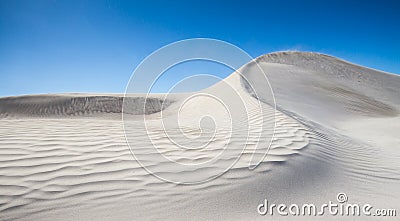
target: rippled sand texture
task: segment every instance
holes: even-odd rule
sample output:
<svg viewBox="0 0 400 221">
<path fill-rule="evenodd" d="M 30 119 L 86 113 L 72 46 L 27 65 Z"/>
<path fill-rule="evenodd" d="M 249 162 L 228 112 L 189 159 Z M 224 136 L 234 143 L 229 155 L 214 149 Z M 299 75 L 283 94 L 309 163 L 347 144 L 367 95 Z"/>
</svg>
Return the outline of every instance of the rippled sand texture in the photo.
<svg viewBox="0 0 400 221">
<path fill-rule="evenodd" d="M 236 164 L 220 177 L 205 183 L 194 185 L 182 185 L 165 182 L 149 174 L 135 159 L 128 147 L 121 118 L 122 106 L 122 95 L 90 95 L 84 94 L 44 95 L 0 98 L 0 220 L 245 220 L 265 220 L 271 218 L 258 215 L 256 207 L 266 199 L 273 203 L 325 203 L 336 200 L 336 193 L 343 192 L 347 194 L 351 203 L 367 203 L 383 208 L 399 208 L 400 190 L 400 136 L 400 80 L 398 76 L 365 68 L 328 56 L 315 53 L 282 52 L 261 56 L 257 60 L 268 77 L 276 99 L 276 112 L 267 91 L 259 80 L 260 74 L 253 62 L 240 69 L 246 81 L 235 72 L 225 80 L 244 99 L 236 105 L 245 105 L 248 111 L 248 121 L 233 115 L 237 123 L 233 128 L 226 127 L 225 114 L 207 98 L 200 97 L 187 104 L 180 117 L 183 123 L 178 129 L 174 124 L 179 107 L 190 94 L 172 95 L 164 102 L 161 95 L 151 97 L 145 112 L 140 108 L 131 110 L 128 128 L 129 142 L 135 153 L 152 171 L 178 180 L 183 177 L 207 178 L 217 171 L 223 171 L 225 164 L 215 164 L 192 171 L 174 167 L 169 160 L 160 161 L 148 150 L 155 144 L 161 153 L 180 163 L 204 162 L 213 159 L 222 149 L 225 155 L 219 160 L 228 162 L 235 161 L 238 152 L 244 152 Z M 181 132 L 199 143 L 205 141 L 197 138 L 198 134 L 212 132 L 198 125 L 194 119 L 206 113 L 217 117 L 216 135 L 207 148 L 202 150 L 192 149 L 183 150 L 172 144 L 169 138 L 183 139 Z M 202 92 L 224 97 L 224 86 L 220 83 Z M 264 151 L 268 148 L 270 140 L 251 135 L 260 133 L 260 127 L 265 138 L 274 134 L 267 157 L 263 158 Z M 144 104 L 144 95 L 136 95 L 129 98 L 132 104 Z M 248 170 L 252 157 L 263 161 L 255 170 Z M 162 111 L 164 120 L 169 123 L 168 136 L 160 125 Z M 142 115 L 146 113 L 147 131 L 143 129 Z M 363 220 L 367 217 L 340 217 L 340 219 Z M 338 217 L 326 216 L 319 219 L 334 220 Z M 276 123 L 275 131 L 271 126 L 271 121 Z M 245 141 L 249 145 L 243 150 L 242 146 Z M 311 217 L 296 217 L 307 221 Z M 154 143 L 146 140 L 149 135 Z M 286 219 L 275 215 L 275 219 Z"/>
</svg>

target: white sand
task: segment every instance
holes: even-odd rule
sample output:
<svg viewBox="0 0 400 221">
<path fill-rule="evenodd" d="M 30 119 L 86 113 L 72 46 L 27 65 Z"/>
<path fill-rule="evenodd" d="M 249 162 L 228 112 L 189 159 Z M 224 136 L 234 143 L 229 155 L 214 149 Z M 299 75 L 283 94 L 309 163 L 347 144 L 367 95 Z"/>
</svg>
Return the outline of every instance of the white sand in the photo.
<svg viewBox="0 0 400 221">
<path fill-rule="evenodd" d="M 232 111 L 232 118 L 211 99 L 200 97 L 187 103 L 181 111 L 181 128 L 194 144 L 201 144 L 204 140 L 195 138 L 199 133 L 198 117 L 207 113 L 215 118 L 218 132 L 208 149 L 200 152 L 195 150 L 182 151 L 170 142 L 159 126 L 161 109 L 173 137 L 179 140 L 182 136 L 176 128 L 177 111 L 184 100 L 193 94 L 182 94 L 170 95 L 162 107 L 162 95 L 152 95 L 149 108 L 142 110 L 144 95 L 132 95 L 130 114 L 128 141 L 148 167 L 160 175 L 168 171 L 167 177 L 174 179 L 189 178 L 207 179 L 216 171 L 223 171 L 226 164 L 212 164 L 195 171 L 188 171 L 173 167 L 171 162 L 158 160 L 149 150 L 151 146 L 141 120 L 145 111 L 149 132 L 162 153 L 181 163 L 206 161 L 212 159 L 227 144 L 234 147 L 225 151 L 222 160 L 229 162 L 234 160 L 246 137 L 249 145 L 239 160 L 228 172 L 214 180 L 199 185 L 180 185 L 164 182 L 151 175 L 135 161 L 126 143 L 121 117 L 122 95 L 92 95 L 84 94 L 40 95 L 0 98 L 0 220 L 245 220 L 266 220 L 272 217 L 258 215 L 256 207 L 266 199 L 273 203 L 311 203 L 320 204 L 336 200 L 336 193 L 343 192 L 347 194 L 351 203 L 368 203 L 378 208 L 400 208 L 400 136 L 400 77 L 348 63 L 332 57 L 315 53 L 281 52 L 263 56 L 257 59 L 269 79 L 276 98 L 277 110 L 275 114 L 269 91 L 254 64 L 248 64 L 240 70 L 249 82 L 245 82 L 236 72 L 223 81 L 201 92 L 216 95 L 236 111 L 246 106 L 249 116 L 248 121 L 242 120 L 241 112 Z M 275 135 L 267 158 L 263 159 L 263 154 L 269 143 L 269 138 L 258 142 L 257 133 L 268 138 L 273 131 L 269 124 L 276 120 Z M 375 217 L 342 217 L 326 216 L 316 218 L 328 220 L 367 220 Z M 247 169 L 252 155 L 263 161 L 255 170 Z M 225 127 L 233 118 L 237 125 L 231 131 Z M 249 88 L 249 83 L 257 92 L 259 100 L 255 99 Z M 231 88 L 242 100 L 232 98 Z M 276 215 L 272 219 L 285 219 L 289 218 Z M 250 132 L 245 130 L 244 124 L 250 124 Z M 309 221 L 315 217 L 296 217 Z"/>
</svg>

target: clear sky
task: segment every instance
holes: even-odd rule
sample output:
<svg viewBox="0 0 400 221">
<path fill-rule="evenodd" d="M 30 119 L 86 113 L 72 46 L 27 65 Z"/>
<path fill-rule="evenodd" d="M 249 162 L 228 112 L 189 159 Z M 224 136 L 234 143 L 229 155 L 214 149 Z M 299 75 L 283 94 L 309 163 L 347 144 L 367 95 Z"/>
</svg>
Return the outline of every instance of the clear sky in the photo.
<svg viewBox="0 0 400 221">
<path fill-rule="evenodd" d="M 178 40 L 199 37 L 215 38 L 235 44 L 255 57 L 270 52 L 284 50 L 316 51 L 333 55 L 358 64 L 393 73 L 400 74 L 400 1 L 387 1 L 383 0 L 371 1 L 323 1 L 249 1 L 172 1 L 156 1 L 46 0 L 0 0 L 0 96 L 40 93 L 83 92 L 100 92 L 123 93 L 132 72 L 141 60 L 160 47 Z M 161 83 L 159 93 L 168 85 L 168 79 Z M 217 76 L 225 77 L 230 71 L 221 71 Z"/>
</svg>

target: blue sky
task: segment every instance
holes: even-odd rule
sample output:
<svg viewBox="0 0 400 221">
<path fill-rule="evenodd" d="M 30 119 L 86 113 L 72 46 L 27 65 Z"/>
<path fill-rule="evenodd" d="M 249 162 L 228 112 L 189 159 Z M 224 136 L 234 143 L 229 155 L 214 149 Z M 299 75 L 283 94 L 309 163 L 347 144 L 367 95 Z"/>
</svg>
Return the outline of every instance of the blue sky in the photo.
<svg viewBox="0 0 400 221">
<path fill-rule="evenodd" d="M 122 93 L 135 67 L 148 55 L 164 45 L 187 38 L 204 37 L 220 39 L 236 45 L 255 57 L 272 51 L 287 50 L 318 51 L 336 56 L 358 64 L 394 73 L 400 74 L 400 5 L 399 1 L 251 1 L 135 1 L 67 0 L 63 1 L 49 0 L 22 1 L 18 0 L 0 0 L 0 96 L 40 93 L 85 92 L 103 92 Z M 160 82 L 158 93 L 162 92 L 179 77 L 174 77 Z M 215 76 L 224 77 L 231 71 L 216 68 Z"/>
</svg>

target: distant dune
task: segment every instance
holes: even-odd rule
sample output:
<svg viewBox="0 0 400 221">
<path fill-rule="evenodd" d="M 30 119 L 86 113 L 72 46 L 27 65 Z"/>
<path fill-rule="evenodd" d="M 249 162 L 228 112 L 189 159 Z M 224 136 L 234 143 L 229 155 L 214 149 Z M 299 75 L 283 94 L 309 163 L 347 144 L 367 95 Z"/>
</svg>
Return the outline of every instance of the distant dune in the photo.
<svg viewBox="0 0 400 221">
<path fill-rule="evenodd" d="M 75 94 L 59 94 L 57 95 L 32 95 L 0 98 L 0 103 L 2 107 L 0 110 L 0 118 L 44 118 L 53 117 L 60 118 L 81 116 L 88 117 L 97 117 L 102 116 L 104 117 L 111 116 L 107 114 L 117 114 L 120 118 L 122 110 L 123 99 L 130 99 L 132 103 L 138 104 L 140 106 L 147 105 L 145 109 L 141 108 L 136 109 L 130 113 L 136 115 L 145 114 L 149 114 L 161 111 L 162 103 L 165 102 L 165 107 L 174 101 L 164 100 L 153 96 L 146 99 L 144 95 L 140 95 L 129 97 L 125 97 L 117 94 L 111 95 Z"/>
<path fill-rule="evenodd" d="M 346 193 L 350 203 L 368 203 L 377 208 L 399 208 L 400 190 L 400 76 L 359 66 L 324 54 L 304 52 L 278 52 L 262 56 L 244 66 L 222 81 L 197 93 L 162 95 L 142 95 L 84 94 L 31 95 L 0 98 L 0 220 L 234 220 L 247 220 L 288 219 L 283 216 L 259 216 L 256 207 L 266 199 L 275 204 L 310 203 L 321 204 L 336 200 L 336 195 L 341 192 Z M 239 152 L 241 157 L 228 171 L 218 178 L 196 185 L 182 185 L 164 182 L 143 169 L 143 164 L 156 175 L 174 180 L 204 180 L 214 178 L 215 171 L 222 171 L 235 161 Z M 158 147 L 157 151 L 178 164 L 212 162 L 199 169 L 187 170 L 174 167 L 170 160 L 159 158 L 150 150 L 154 144 Z M 377 220 L 372 217 L 327 217 L 295 217 L 302 220 L 322 219 L 327 220 Z M 189 149 L 181 150 L 170 139 L 192 145 L 209 142 L 204 150 Z M 213 123 L 199 120 L 204 115 L 211 116 Z M 260 79 L 265 72 L 271 89 Z M 162 119 L 168 129 L 169 135 L 160 127 Z M 140 159 L 140 164 L 136 161 L 126 143 Z M 228 112 L 216 101 L 221 101 L 228 106 Z M 261 162 L 254 170 L 249 170 L 249 163 L 255 165 Z M 195 97 L 198 93 L 213 95 Z M 211 161 L 221 153 L 216 163 Z M 125 136 L 124 128 L 131 135 Z M 242 110 L 246 111 L 247 117 L 243 116 Z"/>
</svg>

